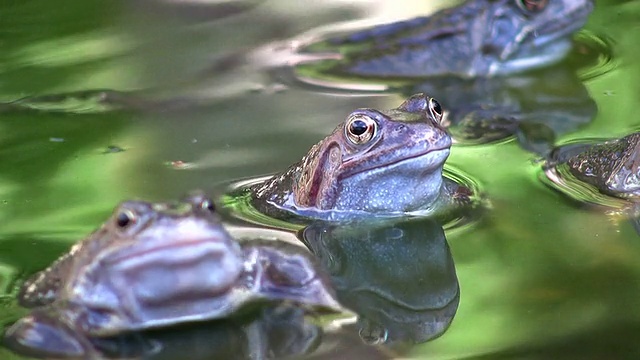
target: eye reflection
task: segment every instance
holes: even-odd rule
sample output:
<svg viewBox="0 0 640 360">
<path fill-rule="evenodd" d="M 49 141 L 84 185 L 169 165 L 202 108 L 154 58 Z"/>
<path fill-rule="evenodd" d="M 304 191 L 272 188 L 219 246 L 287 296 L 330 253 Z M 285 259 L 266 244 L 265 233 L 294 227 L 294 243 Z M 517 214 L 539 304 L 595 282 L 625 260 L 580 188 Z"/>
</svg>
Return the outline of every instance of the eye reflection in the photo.
<svg viewBox="0 0 640 360">
<path fill-rule="evenodd" d="M 435 99 L 431 98 L 429 100 L 429 110 L 431 115 L 437 122 L 441 122 L 443 115 L 442 107 L 441 106 Z"/>
</svg>

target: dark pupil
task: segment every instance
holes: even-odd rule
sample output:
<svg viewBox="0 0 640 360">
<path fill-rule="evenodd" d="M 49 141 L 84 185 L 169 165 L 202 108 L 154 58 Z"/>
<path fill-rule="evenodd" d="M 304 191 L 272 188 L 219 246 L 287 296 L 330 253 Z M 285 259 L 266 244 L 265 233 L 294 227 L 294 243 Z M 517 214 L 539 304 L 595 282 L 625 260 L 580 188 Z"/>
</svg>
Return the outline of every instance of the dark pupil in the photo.
<svg viewBox="0 0 640 360">
<path fill-rule="evenodd" d="M 351 123 L 350 128 L 350 132 L 354 135 L 358 136 L 363 134 L 367 131 L 368 127 L 366 123 L 364 121 L 360 120 L 356 120 Z"/>
<path fill-rule="evenodd" d="M 205 209 L 209 210 L 209 211 L 213 212 L 215 211 L 215 207 L 214 203 L 210 200 L 204 200 L 201 205 L 202 208 Z"/>
<path fill-rule="evenodd" d="M 432 100 L 432 107 L 434 112 L 439 115 L 443 113 L 442 112 L 441 106 L 436 100 Z"/>
<path fill-rule="evenodd" d="M 124 213 L 120 213 L 117 217 L 117 225 L 120 227 L 125 227 L 130 224 L 131 220 L 131 219 L 128 214 Z"/>
</svg>

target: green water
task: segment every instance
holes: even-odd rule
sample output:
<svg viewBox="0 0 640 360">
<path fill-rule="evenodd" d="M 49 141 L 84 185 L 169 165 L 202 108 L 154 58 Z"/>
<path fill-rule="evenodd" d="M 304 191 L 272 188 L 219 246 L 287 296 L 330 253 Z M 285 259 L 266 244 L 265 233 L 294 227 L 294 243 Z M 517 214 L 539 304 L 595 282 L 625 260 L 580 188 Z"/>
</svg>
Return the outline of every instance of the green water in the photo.
<svg viewBox="0 0 640 360">
<path fill-rule="evenodd" d="M 157 200 L 176 198 L 192 188 L 219 189 L 221 183 L 277 172 L 300 158 L 310 147 L 333 128 L 357 107 L 392 108 L 402 102 L 403 95 L 367 96 L 331 96 L 293 88 L 280 92 L 261 71 L 248 65 L 239 69 L 211 68 L 221 57 L 339 21 L 379 16 L 384 9 L 385 19 L 403 18 L 432 11 L 431 6 L 446 2 L 400 1 L 396 9 L 383 0 L 346 5 L 337 1 L 296 3 L 282 0 L 246 3 L 247 10 L 224 18 L 204 11 L 182 12 L 160 6 L 156 1 L 30 1 L 5 1 L 0 4 L 0 100 L 8 102 L 30 96 L 99 89 L 139 92 L 165 98 L 186 95 L 198 99 L 199 106 L 168 107 L 135 103 L 134 110 L 114 110 L 90 97 L 0 107 L 0 288 L 4 293 L 0 318 L 6 325 L 23 314 L 12 301 L 18 281 L 42 268 L 103 221 L 120 200 L 134 198 Z M 420 358 L 634 359 L 640 357 L 640 346 L 636 345 L 640 323 L 640 239 L 627 219 L 581 206 L 542 184 L 536 157 L 513 142 L 452 148 L 449 164 L 466 172 L 481 185 L 491 206 L 481 221 L 472 226 L 447 233 L 461 288 L 460 306 L 450 329 L 439 339 L 417 346 L 410 355 Z M 640 98 L 639 36 L 640 32 L 640 1 L 599 1 L 585 29 L 612 40 L 613 58 L 605 73 L 584 81 L 599 110 L 591 123 L 557 139 L 560 144 L 583 137 L 617 137 L 640 129 L 636 107 Z M 0 347 L 1 359 L 21 358 Z M 192 166 L 180 168 L 170 164 L 181 160 Z M 125 151 L 107 151 L 113 145 Z"/>
</svg>

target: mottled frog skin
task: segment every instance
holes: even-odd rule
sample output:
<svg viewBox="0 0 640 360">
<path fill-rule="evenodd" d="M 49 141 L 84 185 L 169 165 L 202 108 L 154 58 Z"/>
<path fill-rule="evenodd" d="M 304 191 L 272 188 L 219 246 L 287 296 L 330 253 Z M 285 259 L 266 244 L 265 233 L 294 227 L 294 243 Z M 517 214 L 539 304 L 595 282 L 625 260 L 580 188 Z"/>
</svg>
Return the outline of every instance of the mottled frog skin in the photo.
<svg viewBox="0 0 640 360">
<path fill-rule="evenodd" d="M 560 147 L 553 152 L 545 165 L 547 173 L 551 171 L 555 172 L 559 169 L 564 167 L 576 179 L 597 188 L 602 193 L 622 198 L 635 199 L 640 198 L 640 133 L 634 133 L 624 137 L 596 143 L 577 144 Z"/>
<path fill-rule="evenodd" d="M 619 223 L 620 218 L 628 218 L 638 234 L 640 234 L 640 131 L 617 139 L 588 139 L 558 147 L 547 157 L 543 167 L 544 173 L 548 180 L 547 184 L 571 198 L 583 204 L 589 205 L 601 210 L 606 209 L 608 214 L 617 217 L 615 222 Z"/>
<path fill-rule="evenodd" d="M 547 66 L 560 61 L 572 48 L 572 34 L 583 27 L 594 6 L 593 0 L 471 0 L 457 7 L 443 10 L 429 16 L 377 26 L 351 34 L 333 38 L 311 47 L 309 51 L 336 52 L 342 54 L 342 59 L 332 66 L 330 72 L 360 76 L 389 77 L 426 77 L 446 75 L 465 77 L 507 75 Z"/>
<path fill-rule="evenodd" d="M 292 165 L 289 169 L 250 189 L 256 206 L 268 213 L 270 207 L 316 218 L 339 214 L 395 214 L 435 208 L 449 200 L 450 190 L 443 177 L 443 166 L 448 156 L 452 142 L 450 137 L 441 124 L 443 111 L 437 101 L 423 94 L 417 94 L 409 98 L 397 108 L 387 111 L 364 108 L 353 112 L 328 136 L 312 147 L 302 160 Z"/>
</svg>

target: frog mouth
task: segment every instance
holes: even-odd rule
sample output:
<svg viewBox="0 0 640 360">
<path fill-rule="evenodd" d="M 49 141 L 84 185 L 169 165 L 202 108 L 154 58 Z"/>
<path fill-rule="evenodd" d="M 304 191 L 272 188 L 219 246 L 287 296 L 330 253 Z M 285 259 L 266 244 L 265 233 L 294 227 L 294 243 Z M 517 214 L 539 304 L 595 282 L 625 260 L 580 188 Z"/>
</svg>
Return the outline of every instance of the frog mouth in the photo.
<svg viewBox="0 0 640 360">
<path fill-rule="evenodd" d="M 450 151 L 450 146 L 445 146 L 437 148 L 431 149 L 427 151 L 417 153 L 392 161 L 375 164 L 374 165 L 348 172 L 341 177 L 344 179 L 349 178 L 364 172 L 373 171 L 382 172 L 394 167 L 396 167 L 428 157 L 432 159 L 426 166 L 418 167 L 421 171 L 426 172 L 441 168 L 448 156 Z"/>
<path fill-rule="evenodd" d="M 536 27 L 536 41 L 545 39 L 545 42 L 552 41 L 560 37 L 566 36 L 581 29 L 584 25 L 588 16 L 593 10 L 593 6 L 580 6 L 572 11 L 568 12 L 564 21 L 549 21 L 542 23 Z"/>
<path fill-rule="evenodd" d="M 584 25 L 588 16 L 592 10 L 592 6 L 584 6 L 573 10 L 567 14 L 565 21 L 547 21 L 531 26 L 518 35 L 521 37 L 520 44 L 527 43 L 526 39 L 531 40 L 530 45 L 517 46 L 516 51 L 509 51 L 508 49 L 500 55 L 501 61 L 510 63 L 508 67 L 515 68 L 532 65 L 526 63 L 540 63 L 540 66 L 553 63 L 568 53 L 572 45 L 571 35 L 581 29 Z"/>
<path fill-rule="evenodd" d="M 110 280 L 129 286 L 136 299 L 147 306 L 162 306 L 166 303 L 188 298 L 195 302 L 204 299 L 211 299 L 227 293 L 236 283 L 242 272 L 242 259 L 231 244 L 226 243 L 218 237 L 183 238 L 175 241 L 165 241 L 159 244 L 143 246 L 138 249 L 123 249 L 101 261 L 106 268 L 104 272 L 109 274 Z"/>
<path fill-rule="evenodd" d="M 140 265 L 164 262 L 164 263 L 179 262 L 183 263 L 191 261 L 195 262 L 204 256 L 212 259 L 221 260 L 228 252 L 228 248 L 222 245 L 219 237 L 201 237 L 203 238 L 183 239 L 172 241 L 167 241 L 160 245 L 149 245 L 136 250 L 126 249 L 109 258 L 108 263 L 123 263 L 131 262 Z"/>
</svg>

